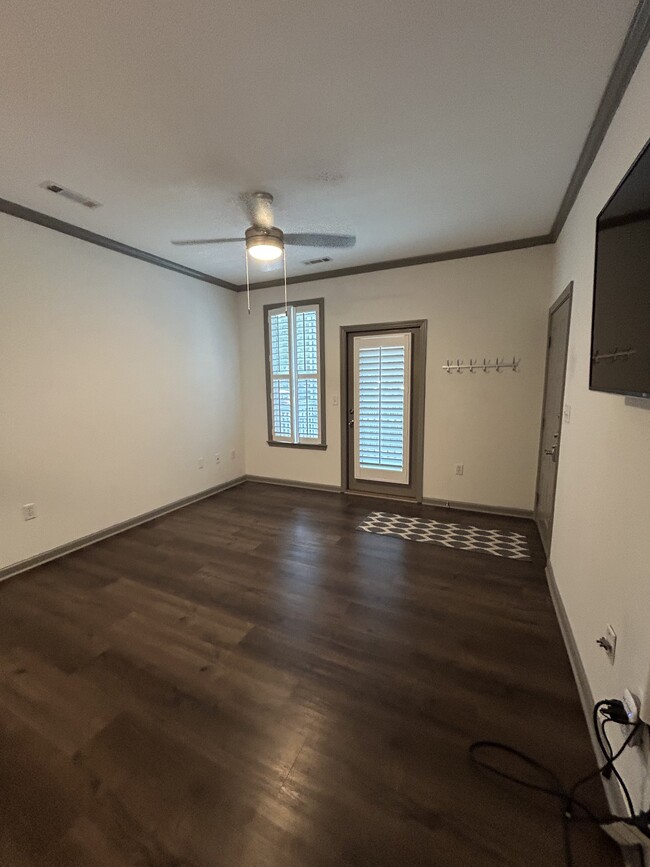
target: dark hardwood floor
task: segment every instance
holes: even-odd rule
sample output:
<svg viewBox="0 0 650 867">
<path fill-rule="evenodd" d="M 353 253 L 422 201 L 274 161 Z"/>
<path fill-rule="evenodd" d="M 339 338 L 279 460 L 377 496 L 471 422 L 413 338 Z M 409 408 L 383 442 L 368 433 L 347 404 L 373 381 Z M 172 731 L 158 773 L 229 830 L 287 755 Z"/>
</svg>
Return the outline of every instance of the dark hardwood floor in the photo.
<svg viewBox="0 0 650 867">
<path fill-rule="evenodd" d="M 470 764 L 466 749 L 475 738 L 503 740 L 540 758 L 569 782 L 595 767 L 572 676 L 545 582 L 543 553 L 531 521 L 453 513 L 453 520 L 520 530 L 528 535 L 534 560 L 526 563 L 356 532 L 356 523 L 382 501 L 248 483 L 6 581 L 0 588 L 0 857 L 3 867 L 155 865 L 161 867 L 302 867 L 435 865 L 439 867 L 557 867 L 563 863 L 558 808 L 545 797 L 487 777 Z M 619 863 L 616 847 L 597 830 L 582 825 L 573 831 L 577 867 L 610 867 Z M 451 519 L 444 510 L 392 503 L 389 510 Z M 605 810 L 597 784 L 590 793 L 592 805 Z"/>
</svg>

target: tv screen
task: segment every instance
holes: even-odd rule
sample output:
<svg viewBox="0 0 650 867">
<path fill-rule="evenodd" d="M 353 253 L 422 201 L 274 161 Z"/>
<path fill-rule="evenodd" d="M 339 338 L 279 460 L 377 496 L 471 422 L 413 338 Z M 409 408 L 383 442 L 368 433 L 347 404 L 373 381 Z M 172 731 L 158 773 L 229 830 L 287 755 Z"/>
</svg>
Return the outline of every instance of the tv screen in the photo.
<svg viewBox="0 0 650 867">
<path fill-rule="evenodd" d="M 650 141 L 598 216 L 597 224 L 595 272 L 592 325 L 590 386 L 593 390 L 650 397 Z"/>
</svg>

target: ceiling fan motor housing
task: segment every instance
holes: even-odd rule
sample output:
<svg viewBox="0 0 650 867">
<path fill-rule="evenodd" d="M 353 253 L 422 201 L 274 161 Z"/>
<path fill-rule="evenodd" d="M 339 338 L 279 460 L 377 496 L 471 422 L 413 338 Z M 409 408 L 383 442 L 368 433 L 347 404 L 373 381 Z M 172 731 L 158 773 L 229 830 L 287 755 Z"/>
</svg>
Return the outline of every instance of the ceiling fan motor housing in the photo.
<svg viewBox="0 0 650 867">
<path fill-rule="evenodd" d="M 267 229 L 251 226 L 245 232 L 246 244 L 247 250 L 259 245 L 272 246 L 280 250 L 284 249 L 284 236 L 282 230 L 276 227 L 271 227 Z"/>
</svg>

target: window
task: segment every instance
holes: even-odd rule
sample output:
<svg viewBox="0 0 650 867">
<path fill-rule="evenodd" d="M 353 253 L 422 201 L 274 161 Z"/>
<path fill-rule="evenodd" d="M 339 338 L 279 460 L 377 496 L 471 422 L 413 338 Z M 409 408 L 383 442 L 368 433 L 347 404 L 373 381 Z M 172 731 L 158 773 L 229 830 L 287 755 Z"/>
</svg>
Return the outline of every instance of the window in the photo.
<svg viewBox="0 0 650 867">
<path fill-rule="evenodd" d="M 266 305 L 265 310 L 265 341 L 267 352 L 267 391 L 269 444 L 325 448 L 324 416 L 323 313 L 323 299 L 290 304 L 286 313 L 283 305 Z"/>
</svg>

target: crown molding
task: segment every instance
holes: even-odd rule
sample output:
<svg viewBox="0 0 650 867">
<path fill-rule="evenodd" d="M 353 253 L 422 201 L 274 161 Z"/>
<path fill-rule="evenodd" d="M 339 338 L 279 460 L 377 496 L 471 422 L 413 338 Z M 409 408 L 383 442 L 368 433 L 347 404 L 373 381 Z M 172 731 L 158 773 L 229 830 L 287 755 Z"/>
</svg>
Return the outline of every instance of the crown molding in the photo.
<svg viewBox="0 0 650 867">
<path fill-rule="evenodd" d="M 233 291 L 238 291 L 236 285 L 211 275 L 199 271 L 102 235 L 7 200 L 0 198 L 0 213 L 4 213 L 107 249 L 184 275 L 214 285 Z"/>
<path fill-rule="evenodd" d="M 381 261 L 340 269 L 335 269 L 287 277 L 287 284 L 295 284 L 355 275 L 384 270 L 394 269 L 485 255 L 522 249 L 549 244 L 553 242 L 550 235 L 537 236 L 454 250 L 398 259 Z M 285 281 L 281 278 L 271 280 L 256 282 L 249 285 L 251 290 L 283 286 Z M 237 287 L 237 291 L 241 292 L 246 291 L 246 284 L 242 284 Z"/>
<path fill-rule="evenodd" d="M 584 181 L 593 163 L 636 68 L 648 44 L 650 37 L 650 0 L 640 0 L 636 9 L 582 149 L 550 232 L 552 242 L 556 241 L 575 202 Z"/>
</svg>

